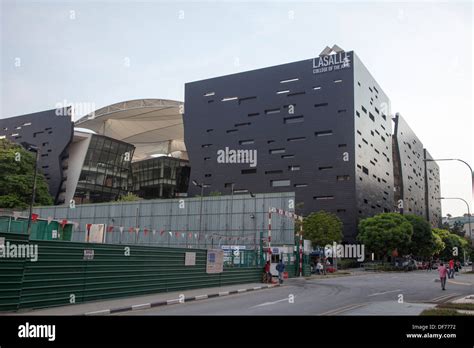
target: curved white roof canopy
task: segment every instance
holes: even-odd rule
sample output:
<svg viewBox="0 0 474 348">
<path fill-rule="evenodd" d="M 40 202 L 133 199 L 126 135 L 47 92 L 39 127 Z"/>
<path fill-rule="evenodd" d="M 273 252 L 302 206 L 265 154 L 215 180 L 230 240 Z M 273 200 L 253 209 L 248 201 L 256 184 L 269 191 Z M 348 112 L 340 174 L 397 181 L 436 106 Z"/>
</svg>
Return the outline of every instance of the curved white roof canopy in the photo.
<svg viewBox="0 0 474 348">
<path fill-rule="evenodd" d="M 136 147 L 133 159 L 135 161 L 151 158 L 156 154 L 167 154 L 184 159 L 188 159 L 184 142 L 184 131 L 181 111 L 183 103 L 178 101 L 158 99 L 140 99 L 117 103 L 99 109 L 81 118 L 75 122 L 75 126 L 93 130 L 98 134 L 103 135 L 132 144 Z"/>
</svg>

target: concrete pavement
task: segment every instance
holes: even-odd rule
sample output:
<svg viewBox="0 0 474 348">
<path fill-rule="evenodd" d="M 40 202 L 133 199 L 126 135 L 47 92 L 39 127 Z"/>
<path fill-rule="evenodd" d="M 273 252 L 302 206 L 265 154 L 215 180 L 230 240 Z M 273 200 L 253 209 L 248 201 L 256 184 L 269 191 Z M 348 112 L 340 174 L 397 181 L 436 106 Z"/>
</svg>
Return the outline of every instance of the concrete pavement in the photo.
<svg viewBox="0 0 474 348">
<path fill-rule="evenodd" d="M 440 284 L 436 282 L 438 272 L 417 271 L 402 273 L 369 273 L 326 279 L 289 279 L 283 286 L 271 290 L 238 295 L 232 297 L 207 300 L 176 306 L 123 313 L 125 315 L 417 315 L 427 308 L 433 307 L 437 304 L 445 302 L 474 293 L 474 275 L 462 274 L 448 281 L 446 292 L 441 290 Z"/>
<path fill-rule="evenodd" d="M 216 297 L 220 297 L 229 296 L 246 292 L 263 290 L 278 286 L 277 284 L 246 283 L 248 284 L 239 284 L 222 287 L 214 287 L 172 292 L 162 293 L 109 300 L 88 302 L 86 303 L 33 310 L 24 310 L 20 312 L 16 312 L 0 313 L 4 315 L 43 315 L 47 316 L 64 315 L 104 315 L 132 311 L 141 311 L 148 308 L 158 307 L 176 304 L 184 304 L 193 301 L 199 301 Z"/>
</svg>

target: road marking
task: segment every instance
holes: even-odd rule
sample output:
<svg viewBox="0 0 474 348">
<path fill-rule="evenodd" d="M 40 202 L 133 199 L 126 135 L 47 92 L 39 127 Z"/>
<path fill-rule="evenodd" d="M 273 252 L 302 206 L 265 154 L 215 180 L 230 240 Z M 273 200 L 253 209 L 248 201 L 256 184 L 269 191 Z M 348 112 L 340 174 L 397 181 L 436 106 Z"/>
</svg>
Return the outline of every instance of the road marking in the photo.
<svg viewBox="0 0 474 348">
<path fill-rule="evenodd" d="M 468 286 L 474 285 L 470 283 L 458 282 L 450 280 L 446 281 L 449 283 L 463 285 L 470 285 Z"/>
<path fill-rule="evenodd" d="M 453 294 L 449 294 L 433 298 L 427 302 L 440 302 L 452 298 L 456 297 L 460 295 L 459 293 L 455 293 Z"/>
<path fill-rule="evenodd" d="M 201 295 L 195 296 L 195 300 L 200 300 L 209 298 L 208 297 L 208 296 L 206 293 L 205 295 Z"/>
<path fill-rule="evenodd" d="M 246 289 L 238 289 L 237 291 L 238 293 L 245 292 L 248 290 Z"/>
<path fill-rule="evenodd" d="M 151 304 L 149 303 L 146 303 L 144 304 L 133 305 L 132 307 L 132 310 L 138 310 L 147 308 L 151 308 Z"/>
<path fill-rule="evenodd" d="M 167 302 L 167 305 L 179 303 L 180 301 L 180 299 L 173 299 L 165 301 Z"/>
<path fill-rule="evenodd" d="M 229 295 L 229 294 L 228 290 L 227 292 L 219 292 L 219 296 L 225 296 Z"/>
<path fill-rule="evenodd" d="M 363 303 L 359 304 L 352 304 L 337 308 L 320 314 L 320 315 L 324 316 L 329 315 L 335 315 L 348 311 L 362 307 L 366 305 L 366 303 Z"/>
<path fill-rule="evenodd" d="M 259 290 L 263 288 L 260 286 L 256 287 L 254 287 L 253 290 Z"/>
<path fill-rule="evenodd" d="M 401 291 L 403 290 L 400 289 L 395 289 L 397 290 L 393 290 L 384 292 L 376 293 L 369 295 L 368 296 L 368 297 L 380 295 L 394 292 Z"/>
<path fill-rule="evenodd" d="M 256 308 L 258 307 L 270 305 L 285 301 L 288 301 L 289 300 L 288 297 L 280 300 L 279 300 L 271 302 L 266 302 L 249 308 Z"/>
</svg>

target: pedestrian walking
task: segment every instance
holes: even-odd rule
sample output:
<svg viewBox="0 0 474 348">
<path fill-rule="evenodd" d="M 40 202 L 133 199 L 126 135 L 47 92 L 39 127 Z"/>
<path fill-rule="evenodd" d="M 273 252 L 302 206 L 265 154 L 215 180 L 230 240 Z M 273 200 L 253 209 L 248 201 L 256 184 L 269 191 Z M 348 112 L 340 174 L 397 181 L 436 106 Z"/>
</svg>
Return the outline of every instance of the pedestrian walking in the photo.
<svg viewBox="0 0 474 348">
<path fill-rule="evenodd" d="M 451 259 L 450 258 L 449 263 L 448 278 L 454 278 L 454 261 L 455 260 Z"/>
<path fill-rule="evenodd" d="M 272 275 L 270 271 L 270 267 L 271 267 L 270 261 L 267 261 L 265 265 L 264 269 L 266 276 L 266 281 L 269 283 L 273 282 L 272 281 Z"/>
<path fill-rule="evenodd" d="M 285 266 L 282 260 L 280 259 L 279 263 L 277 264 L 276 268 L 278 272 L 279 284 L 282 284 L 283 282 L 283 273 L 285 269 Z"/>
<path fill-rule="evenodd" d="M 442 290 L 445 290 L 446 282 L 446 277 L 448 270 L 447 272 L 446 266 L 442 263 L 440 263 L 440 265 L 438 268 L 439 275 L 441 283 Z"/>
</svg>

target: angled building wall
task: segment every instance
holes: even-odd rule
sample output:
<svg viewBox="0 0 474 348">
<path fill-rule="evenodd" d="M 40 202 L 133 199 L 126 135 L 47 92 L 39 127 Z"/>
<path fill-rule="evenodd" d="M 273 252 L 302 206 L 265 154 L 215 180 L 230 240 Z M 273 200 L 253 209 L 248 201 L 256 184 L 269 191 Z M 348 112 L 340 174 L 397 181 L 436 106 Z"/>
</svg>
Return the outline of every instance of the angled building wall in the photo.
<svg viewBox="0 0 474 348">
<path fill-rule="evenodd" d="M 439 167 L 437 163 L 433 161 L 426 161 L 425 164 L 425 191 L 426 213 L 427 220 L 431 223 L 432 227 L 438 228 L 441 224 L 442 216 L 440 194 L 441 196 L 440 187 L 440 172 Z M 424 159 L 432 160 L 433 159 L 427 149 L 424 149 Z"/>
<path fill-rule="evenodd" d="M 425 177 L 424 150 L 423 145 L 404 119 L 397 113 L 393 119 L 395 128 L 393 136 L 394 152 L 394 158 L 396 162 L 394 166 L 395 174 L 395 201 L 403 200 L 403 212 L 409 214 L 414 214 L 427 218 L 426 212 L 425 187 Z"/>
<path fill-rule="evenodd" d="M 67 176 L 63 173 L 67 169 L 68 155 L 68 148 L 73 136 L 73 124 L 71 120 L 70 111 L 69 107 L 62 109 L 56 109 L 2 119 L 0 119 L 0 136 L 18 144 L 25 142 L 35 145 L 39 148 L 40 154 L 38 164 L 38 168 L 44 175 L 47 181 L 49 188 L 49 192 L 57 205 L 63 202 L 61 195 L 66 189 L 66 184 Z"/>
</svg>

